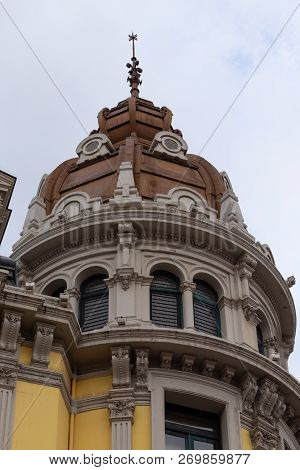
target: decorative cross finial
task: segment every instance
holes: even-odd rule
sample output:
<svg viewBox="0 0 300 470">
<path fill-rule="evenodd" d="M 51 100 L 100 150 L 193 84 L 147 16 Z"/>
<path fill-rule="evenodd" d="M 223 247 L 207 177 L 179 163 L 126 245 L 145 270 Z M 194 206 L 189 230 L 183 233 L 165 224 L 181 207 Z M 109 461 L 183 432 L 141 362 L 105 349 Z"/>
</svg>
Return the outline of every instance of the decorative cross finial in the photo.
<svg viewBox="0 0 300 470">
<path fill-rule="evenodd" d="M 135 56 L 135 43 L 138 39 L 137 34 L 133 33 L 129 35 L 129 41 L 132 41 L 132 45 L 133 55 L 131 60 L 132 64 L 128 63 L 126 64 L 129 69 L 129 75 L 127 79 L 130 82 L 131 92 L 132 97 L 138 97 L 139 95 L 139 91 L 138 86 L 142 84 L 142 80 L 140 80 L 142 69 L 138 67 L 139 63 Z"/>
</svg>

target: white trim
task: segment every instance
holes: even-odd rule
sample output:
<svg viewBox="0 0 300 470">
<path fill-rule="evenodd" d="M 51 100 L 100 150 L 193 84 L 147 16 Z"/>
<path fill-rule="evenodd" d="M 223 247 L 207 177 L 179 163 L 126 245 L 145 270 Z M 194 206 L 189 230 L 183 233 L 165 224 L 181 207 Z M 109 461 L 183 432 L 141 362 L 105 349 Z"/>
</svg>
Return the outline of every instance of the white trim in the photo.
<svg viewBox="0 0 300 470">
<path fill-rule="evenodd" d="M 222 445 L 223 449 L 242 449 L 240 416 L 241 404 L 241 397 L 239 391 L 230 385 L 205 377 L 197 376 L 193 374 L 181 372 L 175 370 L 157 369 L 151 369 L 149 372 L 149 378 L 151 394 L 152 430 L 152 448 L 156 450 L 161 449 L 165 449 L 165 391 L 171 391 L 176 392 L 185 396 L 188 395 L 198 396 L 217 403 L 223 407 L 221 419 Z"/>
</svg>

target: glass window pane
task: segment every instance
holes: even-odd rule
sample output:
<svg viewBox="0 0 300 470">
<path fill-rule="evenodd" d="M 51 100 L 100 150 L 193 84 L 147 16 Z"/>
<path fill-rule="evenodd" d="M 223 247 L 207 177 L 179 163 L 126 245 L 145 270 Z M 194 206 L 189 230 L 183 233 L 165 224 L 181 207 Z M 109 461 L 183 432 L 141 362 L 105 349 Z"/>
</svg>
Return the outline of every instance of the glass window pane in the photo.
<svg viewBox="0 0 300 470">
<path fill-rule="evenodd" d="M 177 436 L 170 434 L 166 434 L 165 438 L 166 442 L 166 450 L 185 450 L 185 437 Z"/>
<path fill-rule="evenodd" d="M 194 450 L 213 450 L 214 448 L 214 444 L 212 443 L 202 441 L 198 440 L 193 440 L 194 448 Z"/>
</svg>

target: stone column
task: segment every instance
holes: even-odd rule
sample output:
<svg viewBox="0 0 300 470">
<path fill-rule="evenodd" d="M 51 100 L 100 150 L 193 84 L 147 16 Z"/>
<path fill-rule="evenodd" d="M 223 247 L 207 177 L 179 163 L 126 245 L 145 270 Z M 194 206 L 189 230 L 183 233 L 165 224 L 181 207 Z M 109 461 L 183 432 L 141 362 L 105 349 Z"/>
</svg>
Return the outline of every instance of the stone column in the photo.
<svg viewBox="0 0 300 470">
<path fill-rule="evenodd" d="M 282 367 L 284 367 L 288 372 L 288 360 L 291 353 L 293 352 L 294 348 L 294 339 L 295 338 L 286 336 L 282 338 L 282 346 L 281 363 Z"/>
<path fill-rule="evenodd" d="M 80 292 L 78 288 L 74 287 L 67 289 L 66 293 L 69 295 L 69 299 L 71 306 L 72 309 L 75 314 L 75 315 L 78 319 L 79 313 L 79 308 Z"/>
<path fill-rule="evenodd" d="M 133 395 L 133 389 L 131 386 L 131 372 L 129 350 L 129 346 L 120 346 L 111 348 L 112 356 L 113 389 L 109 393 L 109 405 L 112 439 L 112 449 L 117 450 L 131 450 L 131 439 L 133 418 L 134 416 L 135 403 Z"/>
<path fill-rule="evenodd" d="M 6 364 L 0 364 L 0 450 L 10 449 L 10 441 L 12 430 L 13 403 L 14 401 L 14 391 L 16 382 L 17 372 L 17 367 L 12 365 Z"/>
<path fill-rule="evenodd" d="M 110 394 L 111 399 L 109 404 L 110 416 L 110 420 L 112 428 L 112 450 L 130 450 L 132 446 L 132 431 L 133 415 L 135 407 L 135 403 L 132 394 L 128 394 L 128 390 L 124 389 L 122 392 L 118 391 L 115 391 Z"/>
<path fill-rule="evenodd" d="M 190 282 L 185 281 L 181 283 L 180 289 L 182 293 L 183 313 L 183 325 L 185 329 L 194 329 L 194 320 L 193 297 L 193 292 L 196 288 L 196 284 L 191 282 Z"/>
</svg>

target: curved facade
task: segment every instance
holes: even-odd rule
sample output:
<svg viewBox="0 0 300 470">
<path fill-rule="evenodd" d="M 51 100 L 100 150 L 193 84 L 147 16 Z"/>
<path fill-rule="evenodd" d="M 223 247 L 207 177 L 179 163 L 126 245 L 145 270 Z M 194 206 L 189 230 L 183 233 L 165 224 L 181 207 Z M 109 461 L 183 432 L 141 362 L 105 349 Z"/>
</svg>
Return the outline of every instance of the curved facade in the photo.
<svg viewBox="0 0 300 470">
<path fill-rule="evenodd" d="M 111 109 L 106 108 L 99 113 L 99 127 L 77 146 L 77 157 L 63 163 L 48 176 L 43 177 L 37 194 L 30 204 L 21 238 L 13 247 L 13 259 L 17 261 L 18 287 L 6 284 L 5 269 L 1 275 L 2 326 L 0 340 L 0 392 L 6 399 L 1 411 L 7 425 L 0 433 L 1 447 L 19 449 L 185 449 L 300 449 L 300 384 L 288 371 L 288 358 L 293 349 L 296 326 L 296 312 L 290 290 L 293 279 L 285 281 L 277 270 L 269 246 L 261 244 L 248 232 L 236 197 L 227 174 L 219 172 L 203 158 L 190 154 L 181 132 L 172 128 L 172 112 L 133 95 Z M 24 416 L 25 407 L 31 410 Z"/>
</svg>

